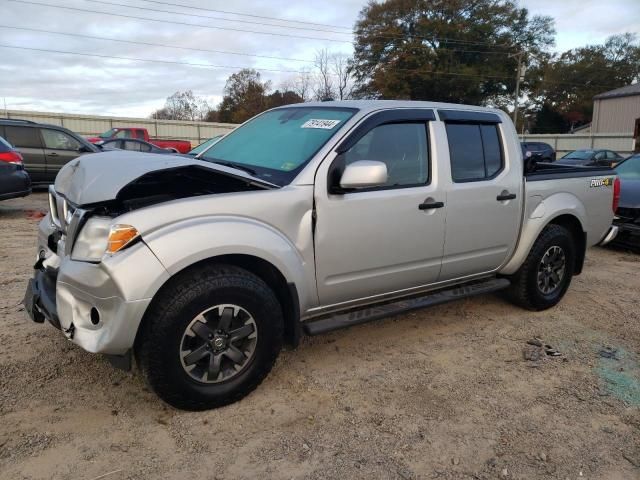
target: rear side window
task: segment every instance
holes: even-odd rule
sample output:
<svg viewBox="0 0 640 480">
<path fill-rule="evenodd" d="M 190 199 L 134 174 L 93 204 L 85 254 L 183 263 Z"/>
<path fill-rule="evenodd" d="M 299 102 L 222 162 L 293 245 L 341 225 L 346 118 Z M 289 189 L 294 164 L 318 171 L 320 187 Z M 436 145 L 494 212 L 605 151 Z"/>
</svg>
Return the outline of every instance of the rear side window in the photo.
<svg viewBox="0 0 640 480">
<path fill-rule="evenodd" d="M 112 137 L 115 138 L 132 138 L 132 135 L 130 130 L 118 130 L 114 136 Z"/>
<path fill-rule="evenodd" d="M 493 177 L 502 169 L 503 165 L 502 149 L 497 126 L 493 124 L 449 123 L 446 126 L 449 144 L 452 178 L 454 182 L 482 181 Z"/>
<path fill-rule="evenodd" d="M 29 127 L 11 126 L 6 125 L 5 128 L 5 137 L 7 141 L 16 147 L 29 148 L 42 148 L 42 145 L 38 129 Z"/>
<path fill-rule="evenodd" d="M 141 144 L 137 142 L 131 141 L 125 141 L 123 142 L 124 150 L 133 151 L 141 151 Z"/>
</svg>

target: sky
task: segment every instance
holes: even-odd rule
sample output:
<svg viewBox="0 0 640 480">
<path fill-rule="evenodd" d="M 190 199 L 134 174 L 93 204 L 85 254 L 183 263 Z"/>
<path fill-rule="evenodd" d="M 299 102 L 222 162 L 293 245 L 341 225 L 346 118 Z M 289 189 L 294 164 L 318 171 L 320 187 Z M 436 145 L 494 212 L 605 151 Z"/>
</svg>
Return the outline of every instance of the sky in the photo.
<svg viewBox="0 0 640 480">
<path fill-rule="evenodd" d="M 3 98 L 9 110 L 30 110 L 132 117 L 145 117 L 164 105 L 165 98 L 176 91 L 191 90 L 214 106 L 220 102 L 225 82 L 229 75 L 243 67 L 255 68 L 276 87 L 296 77 L 299 71 L 310 68 L 316 51 L 325 48 L 334 53 L 351 54 L 351 28 L 366 0 L 305 0 L 301 2 L 286 0 L 237 0 L 233 2 L 214 0 L 0 0 L 0 109 L 4 109 Z M 610 35 L 627 32 L 640 33 L 640 0 L 519 0 L 518 5 L 529 9 L 532 14 L 553 16 L 557 32 L 555 50 L 560 51 L 601 42 Z"/>
</svg>

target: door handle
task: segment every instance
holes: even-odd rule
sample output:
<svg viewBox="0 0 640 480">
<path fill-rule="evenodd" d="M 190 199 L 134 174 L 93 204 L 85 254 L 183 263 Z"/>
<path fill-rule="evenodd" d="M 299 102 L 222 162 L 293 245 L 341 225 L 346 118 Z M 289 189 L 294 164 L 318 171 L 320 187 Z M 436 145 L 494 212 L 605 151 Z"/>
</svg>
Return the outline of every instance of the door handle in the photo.
<svg viewBox="0 0 640 480">
<path fill-rule="evenodd" d="M 423 210 L 436 209 L 444 207 L 444 203 L 442 202 L 427 202 L 419 204 L 419 210 Z"/>
<path fill-rule="evenodd" d="M 49 152 L 51 153 L 47 153 L 47 155 L 53 157 L 57 157 L 58 155 L 58 153 L 54 152 Z"/>
<path fill-rule="evenodd" d="M 516 194 L 512 194 L 508 193 L 506 194 L 501 194 L 497 196 L 497 201 L 503 201 L 512 200 L 516 198 Z"/>
</svg>

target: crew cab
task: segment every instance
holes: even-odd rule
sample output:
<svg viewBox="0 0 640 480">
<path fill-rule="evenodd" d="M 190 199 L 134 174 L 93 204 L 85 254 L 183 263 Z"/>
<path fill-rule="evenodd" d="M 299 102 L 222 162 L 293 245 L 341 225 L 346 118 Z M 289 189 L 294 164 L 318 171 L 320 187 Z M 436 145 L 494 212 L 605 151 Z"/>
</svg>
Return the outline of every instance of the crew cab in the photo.
<svg viewBox="0 0 640 480">
<path fill-rule="evenodd" d="M 74 161 L 61 171 L 50 191 L 50 211 L 40 224 L 37 263 L 25 295 L 25 308 L 35 322 L 50 321 L 72 341 L 89 352 L 105 354 L 116 365 L 130 369 L 133 357 L 154 391 L 171 406 L 195 411 L 232 403 L 255 389 L 271 369 L 283 344 L 297 346 L 302 334 L 315 335 L 405 311 L 480 294 L 504 290 L 515 303 L 533 311 L 556 306 L 583 267 L 587 247 L 612 241 L 618 228 L 611 225 L 619 193 L 615 172 L 606 167 L 576 167 L 541 164 L 524 175 L 522 151 L 513 124 L 503 111 L 463 105 L 401 101 L 344 101 L 289 105 L 264 112 L 237 128 L 196 158 L 106 152 Z"/>
<path fill-rule="evenodd" d="M 113 128 L 95 137 L 88 137 L 87 140 L 92 143 L 99 145 L 108 140 L 115 139 L 136 139 L 143 140 L 163 149 L 170 149 L 178 153 L 187 154 L 191 149 L 191 144 L 189 141 L 169 139 L 151 138 L 146 128 L 134 127 L 120 127 Z"/>
</svg>

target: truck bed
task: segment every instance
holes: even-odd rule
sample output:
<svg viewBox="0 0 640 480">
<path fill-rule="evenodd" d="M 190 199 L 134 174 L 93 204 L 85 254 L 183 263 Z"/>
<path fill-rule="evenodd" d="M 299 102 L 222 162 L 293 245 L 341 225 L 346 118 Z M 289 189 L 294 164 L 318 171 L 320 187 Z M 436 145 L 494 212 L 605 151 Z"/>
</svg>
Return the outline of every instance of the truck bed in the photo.
<svg viewBox="0 0 640 480">
<path fill-rule="evenodd" d="M 553 163 L 541 163 L 536 164 L 530 172 L 525 172 L 524 176 L 528 182 L 535 181 L 570 178 L 615 175 L 615 171 L 611 168 L 606 166 L 572 166 Z"/>
</svg>

